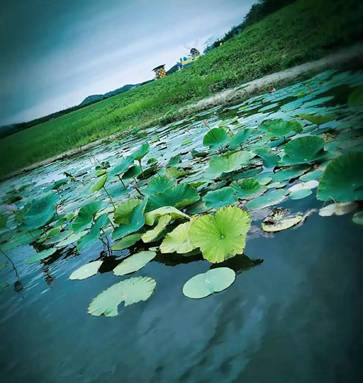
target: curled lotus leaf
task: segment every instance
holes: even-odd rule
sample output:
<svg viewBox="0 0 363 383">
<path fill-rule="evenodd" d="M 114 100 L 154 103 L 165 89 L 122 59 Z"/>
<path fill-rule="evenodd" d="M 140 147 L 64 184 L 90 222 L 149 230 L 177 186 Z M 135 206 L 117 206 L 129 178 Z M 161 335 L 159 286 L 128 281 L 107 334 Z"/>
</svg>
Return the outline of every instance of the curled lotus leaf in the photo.
<svg viewBox="0 0 363 383">
<path fill-rule="evenodd" d="M 102 201 L 92 201 L 82 206 L 79 211 L 76 218 L 75 219 L 72 224 L 72 231 L 77 232 L 81 231 L 91 224 L 95 216 L 100 209 L 102 205 Z"/>
<path fill-rule="evenodd" d="M 124 157 L 126 158 L 123 158 L 113 167 L 109 173 L 111 177 L 116 176 L 120 176 L 124 174 L 133 164 L 134 161 L 133 158 L 129 157 Z"/>
<path fill-rule="evenodd" d="M 93 192 L 97 192 L 103 188 L 108 178 L 108 175 L 106 174 L 102 176 L 101 176 L 97 182 L 91 187 L 91 191 Z"/>
<path fill-rule="evenodd" d="M 149 152 L 150 148 L 149 144 L 147 143 L 143 143 L 137 150 L 130 155 L 130 157 L 134 159 L 134 160 L 141 161 L 142 158 Z"/>
<path fill-rule="evenodd" d="M 177 219 L 191 219 L 188 215 L 184 213 L 172 206 L 165 206 L 160 208 L 159 208 L 149 212 L 145 213 L 145 224 L 150 226 L 154 225 L 155 221 L 159 219 L 161 217 L 165 215 L 169 215 L 172 219 L 176 220 Z"/>
<path fill-rule="evenodd" d="M 184 284 L 183 289 L 183 294 L 189 298 L 196 299 L 204 298 L 212 294 L 220 292 L 228 288 L 235 280 L 235 272 L 231 269 L 227 267 L 220 267 L 211 269 L 204 273 L 197 274 L 191 278 Z"/>
<path fill-rule="evenodd" d="M 122 179 L 127 179 L 134 178 L 138 176 L 142 173 L 142 170 L 141 166 L 137 165 L 132 165 L 123 175 Z"/>
<path fill-rule="evenodd" d="M 134 200 L 133 198 L 125 201 L 119 204 L 116 208 L 114 214 L 114 223 L 118 225 L 125 224 L 129 224 L 132 213 L 136 207 L 140 204 L 140 200 L 135 198 Z"/>
<path fill-rule="evenodd" d="M 280 159 L 280 156 L 267 148 L 256 148 L 258 149 L 254 149 L 254 151 L 257 155 L 259 157 L 263 160 L 263 163 L 266 168 L 271 168 L 277 165 Z"/>
<path fill-rule="evenodd" d="M 206 133 L 203 139 L 203 145 L 208 147 L 212 149 L 217 149 L 226 145 L 229 139 L 227 132 L 224 128 L 213 128 Z"/>
<path fill-rule="evenodd" d="M 135 303 L 149 299 L 153 292 L 156 286 L 155 280 L 149 277 L 132 277 L 134 278 L 129 278 L 113 285 L 101 293 L 92 300 L 88 308 L 88 313 L 95 316 L 100 316 L 113 317 L 118 315 L 118 307 L 123 301 L 125 306 L 128 306 Z"/>
<path fill-rule="evenodd" d="M 166 228 L 172 219 L 173 218 L 169 215 L 162 215 L 158 220 L 158 222 L 156 226 L 152 229 L 147 231 L 143 234 L 141 238 L 144 243 L 148 243 L 153 241 L 158 238 L 158 237 Z"/>
<path fill-rule="evenodd" d="M 352 152 L 343 155 L 329 162 L 320 180 L 317 196 L 318 200 L 327 201 L 332 200 L 336 202 L 345 202 L 363 200 L 363 152 Z"/>
<path fill-rule="evenodd" d="M 238 254 L 242 254 L 245 246 L 246 238 L 251 223 L 251 219 L 248 213 L 237 207 L 230 206 L 218 210 L 214 215 L 210 214 L 197 217 L 192 220 L 191 226 L 189 232 L 190 240 L 194 247 L 199 247 L 205 259 L 213 263 L 219 263 Z"/>
<path fill-rule="evenodd" d="M 124 275 L 138 271 L 153 259 L 155 258 L 157 252 L 151 251 L 141 251 L 130 256 L 126 258 L 117 266 L 113 269 L 114 274 L 119 276 Z"/>
<path fill-rule="evenodd" d="M 171 253 L 175 252 L 179 254 L 184 254 L 190 252 L 195 249 L 195 246 L 190 242 L 189 233 L 191 223 L 190 221 L 179 225 L 176 228 L 166 235 L 163 241 L 160 246 L 161 253 Z"/>
<path fill-rule="evenodd" d="M 109 219 L 107 214 L 105 213 L 97 218 L 96 220 L 87 234 L 82 237 L 78 242 L 77 245 L 77 249 L 80 251 L 92 245 L 96 242 L 98 241 L 101 236 L 102 229 L 109 223 Z"/>
<path fill-rule="evenodd" d="M 90 277 L 97 274 L 97 273 L 103 262 L 103 261 L 99 260 L 98 261 L 94 261 L 84 265 L 73 271 L 69 277 L 69 279 L 74 280 L 82 280 Z"/>
</svg>

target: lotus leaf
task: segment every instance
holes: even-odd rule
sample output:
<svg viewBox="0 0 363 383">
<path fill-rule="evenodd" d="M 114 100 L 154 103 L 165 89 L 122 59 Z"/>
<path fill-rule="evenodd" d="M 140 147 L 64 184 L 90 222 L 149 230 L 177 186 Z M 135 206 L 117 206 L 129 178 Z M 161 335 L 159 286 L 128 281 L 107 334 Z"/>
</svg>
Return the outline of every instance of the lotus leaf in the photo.
<svg viewBox="0 0 363 383">
<path fill-rule="evenodd" d="M 288 215 L 288 212 L 286 210 L 277 208 L 266 218 L 264 220 L 261 225 L 262 229 L 266 232 L 277 232 L 285 230 L 290 228 L 302 222 L 305 218 L 302 214 L 298 214 L 294 216 Z"/>
<path fill-rule="evenodd" d="M 256 198 L 248 202 L 247 201 L 246 207 L 251 210 L 256 209 L 261 209 L 266 207 L 275 205 L 281 202 L 285 199 L 285 193 L 287 193 L 283 190 L 272 190 L 270 191 L 269 191 L 263 195 Z"/>
<path fill-rule="evenodd" d="M 124 275 L 138 271 L 154 258 L 155 258 L 157 252 L 151 251 L 143 251 L 136 253 L 125 259 L 113 270 L 114 274 L 119 276 Z"/>
<path fill-rule="evenodd" d="M 203 201 L 207 207 L 208 208 L 217 208 L 235 203 L 237 199 L 236 198 L 234 194 L 234 189 L 231 187 L 225 187 L 215 191 L 210 191 L 203 197 Z"/>
<path fill-rule="evenodd" d="M 56 212 L 56 206 L 58 198 L 56 194 L 50 193 L 39 199 L 35 199 L 29 204 L 24 208 L 24 222 L 25 226 L 29 229 L 36 229 L 41 227 L 45 225 L 51 221 L 54 216 Z"/>
<path fill-rule="evenodd" d="M 74 233 L 68 233 L 69 235 L 64 239 L 56 243 L 56 247 L 59 248 L 65 247 L 74 243 L 78 241 L 84 236 L 87 234 L 87 231 L 80 231 L 82 232 Z"/>
<path fill-rule="evenodd" d="M 84 265 L 73 271 L 69 277 L 69 279 L 74 280 L 81 280 L 86 279 L 94 275 L 96 275 L 99 269 L 103 262 L 103 261 L 99 260 L 98 261 L 94 261 Z"/>
<path fill-rule="evenodd" d="M 363 152 L 351 152 L 343 155 L 331 161 L 326 168 L 320 180 L 317 196 L 318 200 L 327 201 L 332 200 L 338 202 L 346 202 L 350 201 L 363 200 Z"/>
<path fill-rule="evenodd" d="M 300 123 L 296 121 L 288 121 L 280 119 L 276 119 L 263 121 L 259 128 L 265 131 L 271 136 L 276 137 L 285 136 L 293 132 L 294 133 L 298 133 L 302 131 L 302 127 Z"/>
<path fill-rule="evenodd" d="M 160 193 L 175 186 L 176 185 L 175 181 L 166 176 L 154 176 L 150 181 L 145 191 L 147 195 L 156 194 L 156 193 Z"/>
<path fill-rule="evenodd" d="M 142 170 L 141 166 L 137 165 L 132 165 L 123 175 L 122 179 L 127 179 L 134 178 L 138 176 L 142 173 Z"/>
<path fill-rule="evenodd" d="M 111 237 L 115 240 L 119 239 L 125 236 L 133 233 L 139 230 L 144 224 L 144 213 L 147 202 L 147 198 L 143 201 L 140 201 L 136 207 L 132 211 L 128 219 L 128 223 L 124 223 L 118 226 L 114 231 Z"/>
<path fill-rule="evenodd" d="M 277 165 L 280 159 L 279 155 L 278 155 L 275 153 L 266 148 L 258 148 L 253 151 L 258 155 L 256 156 L 258 156 L 262 158 L 264 166 L 267 168 L 271 168 Z"/>
<path fill-rule="evenodd" d="M 254 157 L 253 153 L 246 151 L 240 151 L 233 153 L 229 153 L 212 157 L 209 162 L 209 166 L 207 170 L 206 176 L 213 178 L 216 178 L 225 173 L 231 172 L 239 169 L 244 166 L 248 165 L 249 161 Z"/>
<path fill-rule="evenodd" d="M 235 272 L 231 269 L 227 267 L 219 267 L 207 271 L 207 272 L 198 274 L 191 278 L 184 284 L 183 289 L 183 294 L 188 297 L 193 299 L 197 299 L 204 298 L 214 293 L 220 292 L 226 289 L 234 282 L 235 278 Z"/>
<path fill-rule="evenodd" d="M 72 226 L 72 231 L 77 232 L 81 231 L 91 224 L 96 214 L 100 209 L 102 205 L 102 201 L 92 201 L 82 206 L 79 211 L 76 218 L 73 223 Z"/>
<path fill-rule="evenodd" d="M 159 218 L 157 225 L 152 229 L 147 231 L 142 235 L 142 239 L 144 243 L 148 243 L 154 241 L 165 229 L 172 219 L 173 218 L 169 215 L 164 215 Z"/>
<path fill-rule="evenodd" d="M 319 210 L 319 215 L 325 217 L 335 215 L 339 216 L 347 214 L 353 212 L 358 207 L 357 203 L 353 202 L 346 202 L 344 203 L 333 203 L 325 206 Z"/>
<path fill-rule="evenodd" d="M 324 147 L 324 141 L 321 137 L 317 136 L 304 136 L 295 139 L 286 144 L 284 148 L 285 154 L 283 161 L 284 163 L 293 164 L 298 164 L 309 163 L 317 159 L 322 156 Z"/>
<path fill-rule="evenodd" d="M 232 138 L 230 140 L 229 145 L 228 143 L 229 148 L 233 150 L 238 148 L 242 146 L 250 137 L 254 135 L 254 131 L 252 129 L 248 129 L 246 128 L 233 135 Z"/>
<path fill-rule="evenodd" d="M 127 306 L 142 301 L 146 301 L 152 294 L 155 288 L 156 284 L 154 279 L 147 277 L 132 277 L 134 278 L 129 278 L 113 285 L 101 293 L 95 298 L 93 299 L 88 308 L 88 313 L 95 316 L 100 316 L 113 317 L 118 315 L 118 306 L 122 301 Z"/>
<path fill-rule="evenodd" d="M 278 182 L 287 181 L 298 177 L 304 173 L 308 168 L 306 167 L 300 166 L 296 166 L 291 168 L 278 171 L 278 172 L 273 173 L 273 180 Z"/>
<path fill-rule="evenodd" d="M 107 180 L 108 176 L 106 173 L 105 175 L 101 176 L 97 182 L 92 186 L 91 191 L 93 192 L 97 192 L 104 187 L 105 184 Z"/>
<path fill-rule="evenodd" d="M 140 200 L 138 199 L 128 199 L 116 207 L 114 214 L 114 220 L 115 224 L 119 225 L 124 224 L 129 224 L 130 222 L 130 218 L 135 208 L 140 204 Z"/>
<path fill-rule="evenodd" d="M 319 180 L 321 176 L 323 173 L 324 172 L 318 169 L 309 172 L 305 174 L 300 177 L 300 180 L 305 182 L 315 180 Z"/>
<path fill-rule="evenodd" d="M 336 116 L 332 114 L 321 115 L 313 114 L 300 114 L 299 117 L 312 123 L 318 125 L 320 125 L 333 120 L 336 119 Z"/>
<path fill-rule="evenodd" d="M 245 246 L 246 236 L 250 227 L 251 219 L 248 213 L 236 207 L 227 207 L 219 209 L 214 215 L 208 215 L 200 216 L 192 220 L 191 226 L 189 232 L 190 242 L 196 247 L 200 248 L 204 258 L 213 263 L 218 263 L 232 257 L 237 254 L 242 254 Z"/>
<path fill-rule="evenodd" d="M 319 182 L 315 180 L 311 180 L 313 181 L 310 181 L 298 183 L 290 187 L 288 190 L 291 193 L 296 192 L 302 190 L 309 190 L 318 187 L 319 183 Z"/>
<path fill-rule="evenodd" d="M 248 178 L 240 181 L 236 181 L 231 184 L 231 186 L 234 190 L 235 195 L 240 199 L 246 199 L 250 198 L 255 195 L 263 189 L 258 181 L 252 178 Z"/>
<path fill-rule="evenodd" d="M 206 133 L 203 139 L 203 145 L 208 147 L 212 149 L 217 149 L 222 147 L 226 145 L 229 139 L 229 137 L 225 129 L 223 128 L 213 128 Z"/>
<path fill-rule="evenodd" d="M 148 210 L 153 210 L 161 207 L 168 206 L 172 206 L 180 209 L 190 205 L 198 201 L 200 197 L 197 191 L 193 188 L 187 184 L 179 184 L 175 186 L 167 189 L 162 192 L 153 194 L 149 196 L 149 201 Z"/>
<path fill-rule="evenodd" d="M 186 214 L 175 208 L 171 206 L 165 206 L 160 208 L 159 208 L 149 212 L 145 213 L 145 224 L 150 226 L 154 225 L 155 221 L 161 217 L 165 215 L 169 215 L 173 219 L 190 219 L 190 217 Z"/>
<path fill-rule="evenodd" d="M 195 249 L 195 248 L 190 241 L 189 235 L 189 231 L 191 222 L 187 222 L 177 226 L 174 230 L 167 234 L 164 239 L 160 246 L 161 253 L 171 253 L 175 252 L 181 254 L 187 253 Z"/>
<path fill-rule="evenodd" d="M 134 160 L 130 157 L 126 157 L 122 159 L 112 168 L 113 169 L 109 172 L 110 176 L 112 176 L 123 175 L 133 164 Z"/>
<path fill-rule="evenodd" d="M 289 194 L 289 198 L 293 200 L 297 200 L 305 198 L 311 195 L 312 193 L 311 189 L 300 189 L 302 190 L 297 190 L 292 192 Z"/>
<path fill-rule="evenodd" d="M 142 234 L 138 233 L 134 233 L 124 237 L 120 240 L 116 242 L 112 245 L 112 250 L 122 250 L 130 247 L 137 243 L 141 238 Z"/>
<path fill-rule="evenodd" d="M 94 243 L 100 238 L 101 233 L 101 229 L 106 226 L 109 222 L 109 219 L 107 214 L 106 213 L 100 216 L 99 216 L 91 228 L 90 231 L 79 240 L 77 246 L 78 250 L 80 251 Z"/>
<path fill-rule="evenodd" d="M 135 160 L 140 161 L 141 161 L 142 158 L 149 152 L 150 148 L 150 147 L 148 143 L 144 143 L 134 152 L 129 156 Z"/>
</svg>

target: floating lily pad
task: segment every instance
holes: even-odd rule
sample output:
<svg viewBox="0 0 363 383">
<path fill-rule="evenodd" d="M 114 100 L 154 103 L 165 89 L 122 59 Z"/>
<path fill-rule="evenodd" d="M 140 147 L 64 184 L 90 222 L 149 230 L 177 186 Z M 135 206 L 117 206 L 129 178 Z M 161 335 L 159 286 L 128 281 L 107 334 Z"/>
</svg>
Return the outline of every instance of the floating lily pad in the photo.
<svg viewBox="0 0 363 383">
<path fill-rule="evenodd" d="M 305 173 L 308 168 L 303 166 L 296 166 L 291 168 L 278 171 L 278 172 L 273 173 L 272 178 L 273 176 L 273 180 L 278 182 L 287 181 L 298 177 L 304 173 Z"/>
<path fill-rule="evenodd" d="M 51 221 L 54 216 L 56 212 L 56 206 L 58 198 L 56 194 L 50 193 L 42 197 L 34 200 L 24 208 L 24 222 L 25 226 L 29 229 L 36 229 L 41 227 L 45 225 Z"/>
<path fill-rule="evenodd" d="M 319 210 L 319 215 L 325 217 L 335 215 L 339 216 L 347 214 L 352 212 L 357 209 L 358 205 L 354 202 L 346 202 L 344 203 L 333 203 L 325 206 Z"/>
<path fill-rule="evenodd" d="M 270 135 L 274 137 L 286 136 L 293 132 L 293 133 L 297 133 L 302 131 L 302 127 L 300 123 L 296 121 L 288 121 L 280 119 L 276 119 L 263 121 L 259 128 L 265 131 Z"/>
<path fill-rule="evenodd" d="M 226 259 L 230 258 L 237 254 L 242 254 L 244 249 L 247 233 L 250 227 L 251 219 L 248 213 L 236 207 L 226 207 L 220 209 L 213 215 L 206 215 L 197 217 L 192 221 L 189 233 L 190 240 L 193 245 L 200 248 L 204 258 L 213 263 L 217 263 L 222 262 Z"/>
<path fill-rule="evenodd" d="M 143 251 L 136 253 L 125 259 L 113 270 L 114 274 L 119 276 L 124 275 L 138 271 L 154 258 L 155 258 L 157 252 L 151 251 Z"/>
<path fill-rule="evenodd" d="M 100 316 L 113 317 L 118 315 L 118 307 L 123 301 L 125 306 L 128 306 L 135 303 L 149 299 L 155 289 L 156 283 L 154 279 L 147 277 L 134 277 L 122 281 L 113 285 L 101 293 L 95 298 L 93 299 L 88 308 L 88 313 L 95 316 Z"/>
<path fill-rule="evenodd" d="M 206 133 L 203 139 L 203 145 L 208 147 L 212 149 L 217 149 L 224 146 L 227 142 L 228 142 L 229 138 L 225 129 L 221 128 L 214 128 L 212 129 Z"/>
<path fill-rule="evenodd" d="M 220 292 L 228 288 L 234 282 L 235 278 L 235 272 L 231 269 L 227 267 L 221 267 L 213 269 L 207 271 L 207 272 L 198 274 L 191 278 L 184 284 L 183 289 L 183 294 L 188 297 L 193 299 L 197 299 L 204 298 L 214 293 Z"/>
<path fill-rule="evenodd" d="M 324 172 L 318 169 L 309 172 L 305 174 L 300 177 L 300 180 L 305 182 L 315 180 L 319 180 L 321 176 L 323 173 Z"/>
<path fill-rule="evenodd" d="M 190 226 L 191 222 L 187 222 L 177 226 L 174 230 L 167 234 L 164 239 L 160 246 L 161 253 L 171 253 L 175 252 L 179 254 L 182 254 L 190 252 L 195 249 L 195 246 L 190 242 L 189 233 Z"/>
<path fill-rule="evenodd" d="M 247 129 L 245 128 L 243 129 L 234 135 L 232 137 L 230 140 L 229 145 L 228 143 L 229 148 L 233 150 L 238 148 L 242 146 L 250 137 L 254 135 L 254 131 L 251 129 Z"/>
<path fill-rule="evenodd" d="M 234 189 L 231 187 L 225 187 L 215 191 L 210 191 L 203 197 L 203 201 L 207 207 L 208 208 L 217 208 L 229 205 L 234 204 L 237 200 L 234 194 Z"/>
<path fill-rule="evenodd" d="M 215 156 L 210 159 L 208 168 L 206 174 L 207 177 L 215 178 L 225 173 L 231 172 L 239 169 L 244 166 L 248 165 L 249 161 L 255 156 L 252 152 L 244 151 L 238 151 L 238 152 Z"/>
<path fill-rule="evenodd" d="M 332 200 L 338 202 L 346 202 L 350 201 L 363 200 L 363 152 L 357 152 L 345 154 L 331 161 L 326 168 L 320 180 L 317 196 L 318 200 L 327 201 Z"/>
<path fill-rule="evenodd" d="M 311 195 L 312 194 L 312 190 L 310 189 L 301 189 L 303 190 L 298 190 L 294 191 L 289 194 L 289 198 L 293 200 L 297 200 L 305 198 Z"/>
<path fill-rule="evenodd" d="M 257 209 L 261 209 L 266 207 L 275 205 L 281 202 L 285 199 L 286 192 L 283 190 L 272 190 L 265 193 L 265 194 L 247 202 L 246 207 L 247 208 L 252 210 Z"/>
<path fill-rule="evenodd" d="M 103 261 L 99 260 L 98 261 L 94 261 L 87 264 L 83 265 L 74 271 L 73 271 L 69 277 L 69 279 L 74 280 L 82 280 L 90 277 L 97 274 L 98 271 L 103 262 Z"/>
<path fill-rule="evenodd" d="M 240 181 L 233 182 L 231 185 L 233 189 L 236 196 L 241 199 L 247 199 L 252 197 L 256 195 L 257 193 L 262 191 L 263 189 L 259 182 L 256 180 L 252 178 L 248 178 Z"/>
<path fill-rule="evenodd" d="M 280 159 L 279 155 L 278 155 L 270 150 L 266 148 L 258 148 L 253 151 L 258 155 L 258 156 L 262 158 L 264 166 L 267 168 L 271 168 L 277 165 Z"/>
<path fill-rule="evenodd" d="M 112 250 L 122 250 L 130 247 L 137 243 L 141 238 L 142 234 L 140 233 L 135 233 L 124 237 L 120 240 L 116 242 L 112 245 Z"/>
<path fill-rule="evenodd" d="M 319 182 L 315 180 L 311 180 L 313 181 L 301 182 L 296 184 L 290 187 L 288 190 L 291 193 L 296 192 L 302 190 L 309 190 L 318 187 L 319 183 Z"/>
<path fill-rule="evenodd" d="M 284 148 L 285 154 L 282 160 L 284 164 L 300 164 L 309 163 L 322 157 L 322 154 L 324 154 L 324 141 L 321 137 L 317 136 L 303 136 L 295 139 L 286 144 Z"/>
<path fill-rule="evenodd" d="M 287 211 L 283 209 L 275 209 L 261 224 L 262 229 L 266 232 L 277 232 L 285 230 L 290 228 L 300 223 L 304 220 L 304 216 L 302 214 L 298 214 L 294 216 L 289 215 Z"/>
</svg>

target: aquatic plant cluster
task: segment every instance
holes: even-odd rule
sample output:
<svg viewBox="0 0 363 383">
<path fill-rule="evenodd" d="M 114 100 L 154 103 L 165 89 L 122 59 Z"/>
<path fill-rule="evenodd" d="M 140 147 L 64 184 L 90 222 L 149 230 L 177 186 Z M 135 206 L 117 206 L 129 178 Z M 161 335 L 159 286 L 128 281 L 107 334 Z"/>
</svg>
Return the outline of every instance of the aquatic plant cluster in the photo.
<svg viewBox="0 0 363 383">
<path fill-rule="evenodd" d="M 109 258 L 114 260 L 111 272 L 122 279 L 99 294 L 89 303 L 88 312 L 92 315 L 116 316 L 121 302 L 126 306 L 150 299 L 158 283 L 150 276 L 127 276 L 137 272 L 153 261 L 182 263 L 193 259 L 204 260 L 212 265 L 210 269 L 187 280 L 180 288 L 185 296 L 192 299 L 199 299 L 224 290 L 233 284 L 237 275 L 230 262 L 238 257 L 246 257 L 246 243 L 250 237 L 274 233 L 303 225 L 306 219 L 317 211 L 323 217 L 353 213 L 353 223 L 362 224 L 363 212 L 359 210 L 363 195 L 363 73 L 326 71 L 304 82 L 251 98 L 238 105 L 213 108 L 163 127 L 155 127 L 137 133 L 123 141 L 101 146 L 75 160 L 69 159 L 46 166 L 21 177 L 3 183 L 1 193 L 0 234 L 1 268 L 16 272 L 16 289 L 22 289 L 21 278 L 12 259 L 12 251 L 23 246 L 32 246 L 33 254 L 24 258 L 24 262 L 33 268 L 35 264 L 50 264 L 60 258 L 85 255 L 90 249 L 102 244 L 103 250 L 97 258 L 74 270 L 68 279 L 81 280 L 97 275 Z M 292 213 L 289 209 L 276 205 L 309 197 L 322 202 L 320 209 Z M 261 262 L 249 260 L 249 267 Z M 1 288 L 6 288 L 8 283 L 4 281 Z"/>
</svg>

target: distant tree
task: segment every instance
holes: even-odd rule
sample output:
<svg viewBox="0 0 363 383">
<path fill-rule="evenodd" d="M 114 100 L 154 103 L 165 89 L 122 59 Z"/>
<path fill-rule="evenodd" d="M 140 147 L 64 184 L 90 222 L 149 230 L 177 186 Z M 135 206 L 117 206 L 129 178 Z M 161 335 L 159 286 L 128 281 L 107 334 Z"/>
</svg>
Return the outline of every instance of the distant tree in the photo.
<svg viewBox="0 0 363 383">
<path fill-rule="evenodd" d="M 297 0 L 258 0 L 258 2 L 252 5 L 252 6 L 248 13 L 245 17 L 242 23 L 234 27 L 223 36 L 223 38 L 217 40 L 212 44 L 206 48 L 205 53 L 212 49 L 217 47 L 223 43 L 227 41 L 242 31 L 247 27 L 261 20 L 268 15 L 291 3 L 295 2 Z"/>
</svg>

